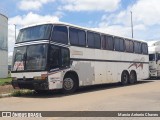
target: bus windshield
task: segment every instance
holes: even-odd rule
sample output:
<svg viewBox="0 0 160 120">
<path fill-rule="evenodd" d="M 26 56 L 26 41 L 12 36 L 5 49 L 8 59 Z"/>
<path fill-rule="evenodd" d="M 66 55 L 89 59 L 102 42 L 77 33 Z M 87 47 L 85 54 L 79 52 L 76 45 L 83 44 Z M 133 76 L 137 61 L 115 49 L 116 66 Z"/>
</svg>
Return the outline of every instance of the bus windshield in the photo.
<svg viewBox="0 0 160 120">
<path fill-rule="evenodd" d="M 31 45 L 33 46 L 28 46 L 15 48 L 14 54 L 13 65 L 12 71 L 31 71 L 40 70 L 44 70 L 46 69 L 47 57 L 47 47 L 48 49 L 47 45 Z"/>
<path fill-rule="evenodd" d="M 27 28 L 21 29 L 19 33 L 18 37 L 16 41 L 16 43 L 21 42 L 31 41 L 36 40 L 49 39 L 51 30 L 52 29 L 52 25 L 51 24 L 48 24 L 44 25 L 40 25 Z"/>
</svg>

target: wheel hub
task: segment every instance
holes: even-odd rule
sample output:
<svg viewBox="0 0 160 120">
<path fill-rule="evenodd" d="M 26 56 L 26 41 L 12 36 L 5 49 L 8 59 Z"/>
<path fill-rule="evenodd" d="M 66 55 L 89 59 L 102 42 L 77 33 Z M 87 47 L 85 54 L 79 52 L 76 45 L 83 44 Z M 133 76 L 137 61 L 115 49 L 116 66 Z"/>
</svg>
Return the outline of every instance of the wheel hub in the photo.
<svg viewBox="0 0 160 120">
<path fill-rule="evenodd" d="M 69 90 L 71 90 L 73 88 L 74 84 L 73 80 L 71 78 L 67 78 L 65 79 L 64 80 L 64 84 L 63 82 L 64 89 Z"/>
</svg>

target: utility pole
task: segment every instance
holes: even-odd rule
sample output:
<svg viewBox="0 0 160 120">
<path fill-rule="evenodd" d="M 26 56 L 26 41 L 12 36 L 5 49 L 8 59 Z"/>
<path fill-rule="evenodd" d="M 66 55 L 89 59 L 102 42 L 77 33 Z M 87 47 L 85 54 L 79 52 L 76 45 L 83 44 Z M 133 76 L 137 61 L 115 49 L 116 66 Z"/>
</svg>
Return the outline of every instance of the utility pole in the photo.
<svg viewBox="0 0 160 120">
<path fill-rule="evenodd" d="M 132 15 L 132 11 L 130 11 L 131 15 L 131 25 L 132 37 L 133 39 L 133 24 Z"/>
</svg>

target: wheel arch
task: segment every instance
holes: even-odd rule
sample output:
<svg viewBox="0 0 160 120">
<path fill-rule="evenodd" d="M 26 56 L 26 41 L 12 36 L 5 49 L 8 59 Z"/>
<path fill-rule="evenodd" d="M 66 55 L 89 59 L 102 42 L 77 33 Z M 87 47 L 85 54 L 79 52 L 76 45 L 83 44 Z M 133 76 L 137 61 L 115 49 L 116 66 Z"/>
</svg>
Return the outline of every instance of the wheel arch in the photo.
<svg viewBox="0 0 160 120">
<path fill-rule="evenodd" d="M 123 72 L 126 72 L 129 76 L 129 74 L 128 70 L 123 70 L 121 74 L 121 76 Z"/>
<path fill-rule="evenodd" d="M 78 87 L 79 85 L 79 77 L 77 73 L 78 72 L 72 71 L 67 71 L 64 76 L 63 79 L 67 77 L 68 76 L 74 76 L 78 83 Z"/>
</svg>

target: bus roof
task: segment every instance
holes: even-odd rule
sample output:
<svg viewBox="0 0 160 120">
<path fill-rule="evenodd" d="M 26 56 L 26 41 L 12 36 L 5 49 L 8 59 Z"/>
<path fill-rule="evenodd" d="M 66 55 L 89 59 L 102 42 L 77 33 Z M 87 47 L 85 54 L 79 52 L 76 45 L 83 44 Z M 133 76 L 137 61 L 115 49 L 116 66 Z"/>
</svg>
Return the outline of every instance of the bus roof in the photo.
<svg viewBox="0 0 160 120">
<path fill-rule="evenodd" d="M 22 28 L 22 29 L 35 26 L 40 25 L 49 24 L 60 25 L 69 26 L 81 29 L 94 32 L 102 34 L 105 34 L 110 36 L 119 37 L 124 39 L 135 40 L 133 41 L 143 42 L 147 43 L 147 42 L 143 40 L 139 40 L 131 38 L 124 37 L 116 35 L 105 33 L 107 32 L 104 32 L 90 28 L 83 27 L 76 25 L 74 25 L 69 23 L 61 22 L 57 22 L 50 21 L 46 22 L 43 22 L 39 23 L 26 26 Z"/>
</svg>

